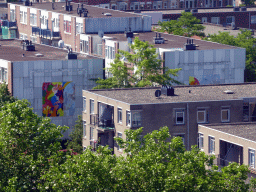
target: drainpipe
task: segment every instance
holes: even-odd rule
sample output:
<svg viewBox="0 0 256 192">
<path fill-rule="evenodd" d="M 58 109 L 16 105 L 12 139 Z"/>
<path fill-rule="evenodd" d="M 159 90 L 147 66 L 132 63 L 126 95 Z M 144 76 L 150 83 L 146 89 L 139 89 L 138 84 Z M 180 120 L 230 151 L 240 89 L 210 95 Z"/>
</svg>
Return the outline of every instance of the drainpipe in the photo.
<svg viewBox="0 0 256 192">
<path fill-rule="evenodd" d="M 189 106 L 187 102 L 187 150 L 189 150 Z"/>
<path fill-rule="evenodd" d="M 249 28 L 250 30 L 250 25 L 251 21 L 250 12 L 249 13 Z"/>
</svg>

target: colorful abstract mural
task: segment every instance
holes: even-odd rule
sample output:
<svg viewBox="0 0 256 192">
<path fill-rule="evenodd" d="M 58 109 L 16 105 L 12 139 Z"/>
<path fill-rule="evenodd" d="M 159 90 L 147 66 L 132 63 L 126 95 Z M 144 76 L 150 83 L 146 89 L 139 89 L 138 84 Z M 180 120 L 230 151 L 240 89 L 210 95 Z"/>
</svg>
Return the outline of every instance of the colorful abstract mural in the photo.
<svg viewBox="0 0 256 192">
<path fill-rule="evenodd" d="M 42 88 L 42 112 L 43 116 L 49 117 L 53 117 L 64 116 L 64 111 L 68 111 L 70 116 L 74 114 L 75 106 L 75 86 L 73 82 L 44 82 Z"/>
<path fill-rule="evenodd" d="M 189 85 L 200 85 L 199 81 L 194 77 L 190 76 L 189 77 Z"/>
</svg>

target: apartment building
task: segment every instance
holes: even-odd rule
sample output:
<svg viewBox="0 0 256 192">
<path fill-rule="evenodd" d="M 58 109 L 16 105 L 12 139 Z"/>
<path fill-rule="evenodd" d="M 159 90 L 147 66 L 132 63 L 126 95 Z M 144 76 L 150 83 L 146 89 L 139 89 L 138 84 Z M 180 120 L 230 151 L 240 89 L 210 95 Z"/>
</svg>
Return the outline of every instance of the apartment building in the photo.
<svg viewBox="0 0 256 192">
<path fill-rule="evenodd" d="M 101 90 L 83 90 L 83 119 L 84 123 L 83 140 L 83 146 L 86 147 L 90 145 L 94 147 L 98 144 L 112 148 L 115 154 L 119 155 L 123 152 L 115 142 L 113 137 L 120 137 L 126 140 L 125 130 L 130 129 L 135 129 L 139 127 L 143 127 L 143 135 L 158 129 L 164 126 L 169 126 L 171 136 L 181 136 L 188 151 L 192 145 L 197 145 L 198 133 L 198 124 L 206 126 L 213 123 L 230 123 L 248 121 L 255 121 L 255 105 L 256 83 L 249 84 L 216 85 L 196 86 L 178 86 L 168 89 L 158 87 L 148 88 L 117 89 Z M 161 91 L 162 95 L 158 98 L 156 93 L 157 89 Z"/>
<path fill-rule="evenodd" d="M 255 175 L 255 160 L 256 140 L 255 136 L 256 130 L 256 126 L 255 122 L 241 122 L 237 123 L 223 124 L 199 125 L 198 128 L 198 138 L 199 148 L 207 154 L 216 156 L 216 164 L 220 166 L 227 166 L 231 162 L 235 162 L 241 165 L 242 164 L 248 165 L 251 170 Z M 250 118 L 250 120 L 255 121 L 255 115 L 253 111 L 251 114 L 252 116 L 245 116 L 245 118 Z M 251 106 L 251 105 L 255 106 L 255 103 L 251 104 L 249 109 L 255 110 Z"/>
<path fill-rule="evenodd" d="M 81 115 L 83 99 L 82 98 L 82 89 L 91 89 L 95 86 L 95 82 L 90 79 L 104 78 L 103 67 L 104 69 L 104 60 L 100 58 L 90 56 L 82 54 L 69 53 L 65 50 L 44 45 L 35 45 L 28 41 L 23 43 L 21 40 L 0 40 L 0 83 L 7 82 L 9 89 L 13 96 L 19 99 L 27 99 L 31 104 L 35 113 L 39 115 L 51 118 L 52 122 L 57 125 L 65 125 L 71 128 L 74 126 L 78 115 Z M 67 138 L 72 129 L 70 129 L 64 134 L 64 138 Z"/>
<path fill-rule="evenodd" d="M 163 66 L 167 67 L 171 69 L 182 68 L 175 79 L 187 85 L 194 84 L 194 80 L 195 78 L 198 84 L 212 84 L 235 83 L 244 83 L 245 55 L 245 49 L 201 40 L 192 40 L 185 37 L 153 32 L 137 33 L 132 33 L 127 31 L 126 35 L 122 33 L 114 34 L 105 34 L 101 36 L 94 34 L 80 34 L 80 52 L 89 54 L 90 55 L 96 55 L 105 58 L 106 64 L 106 68 L 109 68 L 115 57 L 119 50 L 130 51 L 129 44 L 133 42 L 135 37 L 137 37 L 142 41 L 147 41 L 155 47 L 160 59 L 163 59 Z M 106 71 L 106 77 L 112 76 L 106 69 Z M 132 65 L 128 67 L 134 67 Z"/>
<path fill-rule="evenodd" d="M 102 30 L 106 33 L 124 32 L 126 28 L 130 28 L 134 31 L 141 32 L 151 31 L 151 17 L 133 13 L 129 13 L 86 5 L 68 2 L 46 3 L 30 3 L 28 2 L 23 4 L 19 3 L 8 3 L 8 21 L 17 21 L 18 35 L 21 40 L 30 40 L 34 43 L 50 45 L 62 47 L 68 47 L 73 49 L 73 51 L 78 51 L 80 38 L 80 34 L 86 33 L 87 34 L 98 34 L 98 32 Z"/>
<path fill-rule="evenodd" d="M 243 28 L 252 29 L 256 29 L 256 8 L 254 7 L 244 7 L 238 8 L 240 7 L 236 7 L 234 8 L 230 8 L 208 9 L 194 9 L 190 10 L 196 18 L 201 20 L 203 24 L 204 23 L 220 24 L 225 26 L 227 25 L 231 25 L 232 21 L 234 23 L 236 27 Z M 185 10 L 163 10 L 161 11 L 142 11 L 142 14 L 148 15 L 152 16 L 153 21 L 154 20 L 153 16 L 159 18 L 159 14 L 162 14 L 162 21 L 176 20 L 181 16 L 181 12 Z M 159 19 L 155 20 L 153 24 L 157 24 L 157 23 Z"/>
</svg>

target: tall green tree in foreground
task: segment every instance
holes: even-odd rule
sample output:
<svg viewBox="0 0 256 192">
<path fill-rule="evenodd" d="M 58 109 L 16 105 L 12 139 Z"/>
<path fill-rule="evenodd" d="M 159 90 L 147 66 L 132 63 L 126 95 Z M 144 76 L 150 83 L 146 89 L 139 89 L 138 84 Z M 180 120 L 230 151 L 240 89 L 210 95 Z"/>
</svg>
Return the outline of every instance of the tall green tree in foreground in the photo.
<svg viewBox="0 0 256 192">
<path fill-rule="evenodd" d="M 214 156 L 209 156 L 194 146 L 191 151 L 186 151 L 181 138 L 177 137 L 172 139 L 170 143 L 166 141 L 170 138 L 169 130 L 167 126 L 148 134 L 141 139 L 142 128 L 135 130 L 126 130 L 127 141 L 116 137 L 116 139 L 122 149 L 123 148 L 125 155 L 118 157 L 111 155 L 111 151 L 106 147 L 99 147 L 97 152 L 93 152 L 88 148 L 83 154 L 75 156 L 69 156 L 66 162 L 60 166 L 53 162 L 50 169 L 42 178 L 45 182 L 41 189 L 42 191 L 46 189 L 52 191 L 146 191 L 208 191 L 213 192 L 218 191 L 225 192 L 238 191 L 245 192 L 255 188 L 255 179 L 252 179 L 250 183 L 246 183 L 248 167 L 244 165 L 239 166 L 237 163 L 232 163 L 223 168 L 219 171 L 217 166 L 213 165 Z M 210 167 L 207 170 L 206 166 Z"/>
<path fill-rule="evenodd" d="M 158 59 L 158 55 L 155 48 L 147 42 L 140 41 L 137 36 L 134 40 L 134 44 L 130 45 L 131 52 L 120 50 L 111 66 L 108 70 L 114 76 L 107 79 L 100 79 L 95 83 L 99 84 L 94 89 L 114 88 L 137 87 L 141 87 L 159 85 L 170 85 L 173 83 L 179 84 L 179 82 L 175 80 L 172 76 L 177 76 L 177 73 L 182 69 L 170 69 L 166 67 L 162 67 L 162 60 Z M 134 64 L 134 67 L 128 67 L 127 64 Z"/>
<path fill-rule="evenodd" d="M 233 35 L 231 35 L 227 32 L 219 32 L 219 34 L 210 35 L 209 37 L 205 38 L 205 40 L 216 42 L 233 46 L 241 47 L 246 49 L 246 60 L 245 77 L 245 81 L 248 82 L 255 82 L 256 80 L 256 64 L 255 66 L 256 60 L 256 49 L 255 42 L 256 44 L 256 39 L 251 36 L 251 32 L 248 30 L 244 31 L 240 31 L 243 33 L 237 35 L 236 39 Z"/>
<path fill-rule="evenodd" d="M 68 141 L 68 147 L 66 148 L 71 149 L 74 151 L 78 153 L 82 153 L 83 151 L 82 143 L 83 133 L 83 124 L 82 117 L 83 116 L 79 115 L 73 130 L 71 134 L 69 136 L 71 139 L 71 141 Z"/>
<path fill-rule="evenodd" d="M 6 83 L 5 82 L 1 84 L 0 85 L 0 107 L 6 104 L 7 103 L 12 103 L 16 101 L 17 99 L 14 98 L 10 93 L 8 89 L 8 87 Z"/>
<path fill-rule="evenodd" d="M 183 36 L 189 36 L 189 37 L 194 35 L 205 36 L 203 32 L 203 31 L 205 28 L 204 26 L 199 23 L 201 23 L 200 19 L 198 19 L 190 12 L 182 12 L 180 17 L 176 20 L 172 20 L 164 22 L 159 22 L 160 29 L 158 30 L 162 32 L 167 32 L 170 34 L 178 35 Z"/>
<path fill-rule="evenodd" d="M 17 100 L 17 101 L 3 105 L 0 112 L 0 174 L 0 191 L 30 191 L 37 190 L 39 185 L 42 183 L 40 176 L 47 172 L 49 167 L 49 160 L 50 156 L 57 153 L 61 149 L 60 140 L 62 136 L 61 132 L 66 130 L 66 127 L 56 127 L 56 125 L 50 123 L 50 119 L 48 118 L 40 117 L 33 112 L 28 101 L 24 100 Z"/>
</svg>

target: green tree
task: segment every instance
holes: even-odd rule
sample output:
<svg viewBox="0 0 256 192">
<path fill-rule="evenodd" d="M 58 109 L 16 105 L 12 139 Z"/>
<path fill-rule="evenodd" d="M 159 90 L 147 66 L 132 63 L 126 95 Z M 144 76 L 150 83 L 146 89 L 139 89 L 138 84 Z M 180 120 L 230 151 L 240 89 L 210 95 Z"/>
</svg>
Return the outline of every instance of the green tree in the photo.
<svg viewBox="0 0 256 192">
<path fill-rule="evenodd" d="M 246 6 L 250 6 L 255 5 L 255 0 L 242 0 L 242 1 L 245 5 Z"/>
<path fill-rule="evenodd" d="M 115 157 L 107 147 L 99 147 L 97 152 L 92 152 L 89 147 L 83 154 L 73 157 L 68 155 L 68 160 L 59 167 L 56 163 L 52 163 L 50 171 L 41 177 L 46 180 L 42 189 L 47 189 L 53 191 L 176 191 L 208 191 L 212 192 L 219 191 L 229 192 L 234 191 L 248 191 L 255 187 L 255 179 L 251 179 L 251 183 L 246 183 L 248 171 L 248 167 L 244 165 L 239 166 L 237 163 L 232 163 L 218 171 L 218 167 L 213 164 L 214 156 L 209 156 L 194 146 L 191 151 L 186 151 L 181 138 L 177 137 L 170 140 L 169 128 L 165 127 L 148 134 L 141 138 L 142 128 L 135 130 L 126 130 L 127 141 L 120 138 L 115 139 L 124 151 L 124 156 Z"/>
<path fill-rule="evenodd" d="M 60 139 L 62 136 L 61 132 L 66 130 L 68 127 L 56 127 L 56 125 L 50 123 L 50 119 L 48 118 L 40 117 L 33 112 L 28 101 L 24 100 L 18 100 L 12 103 L 8 103 L 1 107 L 0 116 L 0 187 L 1 191 L 29 191 L 36 190 L 38 185 L 41 183 L 40 176 L 49 169 L 49 162 L 48 158 L 53 154 L 57 153 L 57 151 L 61 149 L 60 143 Z"/>
<path fill-rule="evenodd" d="M 74 126 L 74 130 L 72 132 L 69 136 L 71 139 L 72 140 L 68 142 L 68 147 L 66 148 L 71 149 L 72 149 L 76 152 L 78 153 L 82 153 L 83 151 L 82 143 L 83 133 L 83 124 L 82 117 L 83 116 L 79 115 L 77 121 L 76 120 L 76 125 Z"/>
<path fill-rule="evenodd" d="M 0 107 L 7 103 L 12 103 L 16 101 L 18 99 L 16 99 L 12 96 L 11 95 L 8 89 L 8 87 L 6 83 L 5 82 L 1 84 L 0 85 Z"/>
<path fill-rule="evenodd" d="M 236 39 L 233 35 L 231 35 L 227 32 L 219 32 L 219 34 L 210 35 L 209 37 L 205 38 L 205 40 L 216 42 L 233 46 L 241 47 L 246 49 L 246 60 L 245 77 L 245 81 L 248 82 L 255 82 L 256 80 L 256 64 L 255 66 L 256 58 L 256 46 L 255 48 L 256 39 L 255 39 L 251 36 L 251 32 L 248 30 L 243 31 L 241 30 L 242 33 L 237 35 Z"/>
<path fill-rule="evenodd" d="M 155 48 L 147 42 L 140 41 L 137 36 L 134 41 L 134 44 L 130 45 L 131 52 L 120 50 L 119 49 L 119 53 L 109 69 L 108 70 L 112 73 L 113 77 L 103 80 L 104 79 L 100 79 L 95 83 L 100 84 L 94 89 L 105 88 L 115 88 L 132 87 L 136 86 L 137 87 L 141 87 L 159 85 L 170 85 L 173 83 L 181 84 L 170 76 L 177 76 L 177 73 L 182 69 L 169 69 L 166 67 L 162 67 L 162 60 L 158 59 L 158 55 Z M 134 68 L 127 67 L 127 64 L 134 64 Z M 120 58 L 121 57 L 125 58 L 123 62 Z M 136 72 L 132 73 L 133 69 Z"/>
<path fill-rule="evenodd" d="M 204 26 L 200 24 L 202 22 L 194 16 L 193 15 L 191 12 L 182 12 L 180 18 L 179 16 L 178 20 L 172 20 L 165 22 L 159 22 L 160 29 L 159 31 L 163 32 L 167 32 L 170 34 L 185 36 L 190 36 L 195 35 L 204 36 L 203 30 L 206 28 Z"/>
</svg>

